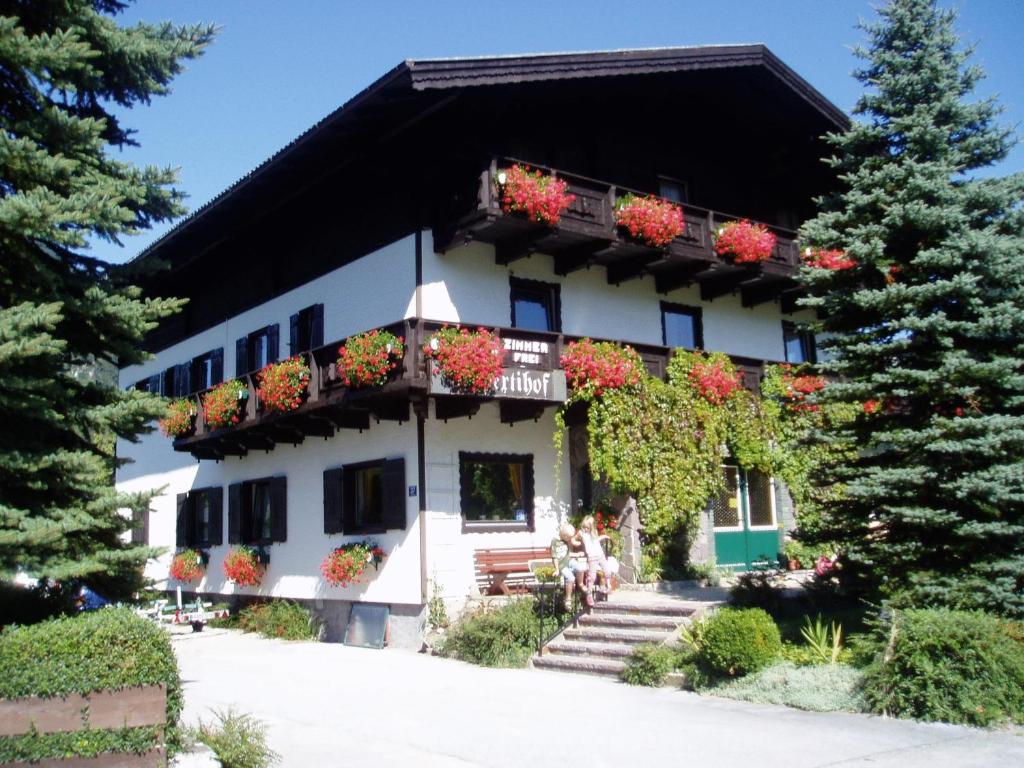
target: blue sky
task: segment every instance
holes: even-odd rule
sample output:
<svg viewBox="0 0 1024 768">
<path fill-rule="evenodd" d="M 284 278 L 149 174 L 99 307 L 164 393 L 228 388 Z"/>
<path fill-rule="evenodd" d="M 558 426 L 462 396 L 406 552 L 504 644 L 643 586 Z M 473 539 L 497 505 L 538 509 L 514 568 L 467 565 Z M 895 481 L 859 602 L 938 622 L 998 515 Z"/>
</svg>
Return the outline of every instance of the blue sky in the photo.
<svg viewBox="0 0 1024 768">
<path fill-rule="evenodd" d="M 850 49 L 864 37 L 855 27 L 859 19 L 873 19 L 873 4 L 865 0 L 564 0 L 558 2 L 473 0 L 381 0 L 357 3 L 346 0 L 205 0 L 140 0 L 119 18 L 123 24 L 139 21 L 216 22 L 222 29 L 215 43 L 172 84 L 173 92 L 125 115 L 126 124 L 136 129 L 140 148 L 119 152 L 121 158 L 140 164 L 169 165 L 180 169 L 180 188 L 188 194 L 190 208 L 201 206 L 310 126 L 404 59 L 538 52 L 762 42 L 838 106 L 850 111 L 861 90 L 849 74 L 857 64 Z M 944 6 L 958 9 L 960 39 L 976 43 L 975 61 L 989 76 L 978 88 L 978 96 L 998 95 L 1005 109 L 1003 124 L 1019 128 L 1024 119 L 1024 72 L 1016 52 L 1024 35 L 1024 0 L 943 0 Z M 93 254 L 115 262 L 130 258 L 168 229 L 170 224 L 124 240 L 124 248 L 100 241 L 93 245 Z M 1024 170 L 1024 148 L 1018 147 L 998 171 L 1004 173 Z"/>
</svg>

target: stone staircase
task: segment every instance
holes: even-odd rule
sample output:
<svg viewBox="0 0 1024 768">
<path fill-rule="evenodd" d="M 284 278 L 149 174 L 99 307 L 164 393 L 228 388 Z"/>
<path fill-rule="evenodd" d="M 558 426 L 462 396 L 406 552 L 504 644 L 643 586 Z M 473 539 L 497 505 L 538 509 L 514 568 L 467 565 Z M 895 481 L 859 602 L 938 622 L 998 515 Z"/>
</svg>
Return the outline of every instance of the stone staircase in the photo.
<svg viewBox="0 0 1024 768">
<path fill-rule="evenodd" d="M 530 664 L 535 668 L 613 677 L 618 677 L 636 646 L 645 643 L 661 643 L 670 640 L 678 631 L 703 606 L 682 601 L 663 600 L 643 602 L 618 600 L 614 594 L 609 601 L 597 603 L 591 611 L 580 616 L 577 627 L 569 627 L 545 646 L 541 654 L 533 657 Z"/>
</svg>

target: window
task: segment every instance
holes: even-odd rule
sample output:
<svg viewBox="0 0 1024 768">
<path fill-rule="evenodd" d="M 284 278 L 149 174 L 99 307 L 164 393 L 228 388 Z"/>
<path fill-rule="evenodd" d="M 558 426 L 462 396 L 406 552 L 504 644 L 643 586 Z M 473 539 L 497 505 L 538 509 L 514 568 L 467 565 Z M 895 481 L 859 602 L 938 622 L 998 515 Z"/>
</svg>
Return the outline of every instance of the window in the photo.
<svg viewBox="0 0 1024 768">
<path fill-rule="evenodd" d="M 323 304 L 315 304 L 291 316 L 290 321 L 290 333 L 289 350 L 291 356 L 314 349 L 323 345 Z"/>
<path fill-rule="evenodd" d="M 661 302 L 662 318 L 663 344 L 671 348 L 703 349 L 702 309 L 698 307 L 692 307 Z"/>
<path fill-rule="evenodd" d="M 785 361 L 794 364 L 805 363 L 817 363 L 817 354 L 814 334 L 809 331 L 801 329 L 794 323 L 783 321 L 783 328 Z"/>
<path fill-rule="evenodd" d="M 511 294 L 511 325 L 515 328 L 555 332 L 561 332 L 560 305 L 560 285 L 543 282 L 510 278 Z"/>
<path fill-rule="evenodd" d="M 234 544 L 267 545 L 276 542 L 286 542 L 287 530 L 287 491 L 286 478 L 282 476 L 248 481 L 229 486 L 228 516 L 229 522 L 229 542 Z"/>
<path fill-rule="evenodd" d="M 733 465 L 725 465 L 723 469 L 725 482 L 723 490 L 710 501 L 713 525 L 715 531 L 772 530 L 776 528 L 776 514 L 774 498 L 774 485 L 771 477 L 759 471 L 753 470 L 742 470 Z"/>
<path fill-rule="evenodd" d="M 190 389 L 192 393 L 204 391 L 223 381 L 223 347 L 198 356 L 191 361 Z"/>
<path fill-rule="evenodd" d="M 156 374 L 145 379 L 138 381 L 134 386 L 135 389 L 141 391 L 159 395 L 161 394 L 161 390 L 162 374 Z"/>
<path fill-rule="evenodd" d="M 459 452 L 461 507 L 465 530 L 533 530 L 533 455 L 492 454 Z"/>
<path fill-rule="evenodd" d="M 401 457 L 352 464 L 325 471 L 323 475 L 324 487 L 324 533 L 367 533 L 406 528 L 407 504 L 405 481 L 405 460 Z"/>
<path fill-rule="evenodd" d="M 681 181 L 670 177 L 661 176 L 659 179 L 659 196 L 673 202 L 682 204 L 688 202 L 688 190 L 686 182 Z"/>
<path fill-rule="evenodd" d="M 268 364 L 278 360 L 279 350 L 279 327 L 276 323 L 260 329 L 236 341 L 236 377 L 240 378 L 252 372 L 259 370 Z"/>
<path fill-rule="evenodd" d="M 177 496 L 176 545 L 180 547 L 206 547 L 222 544 L 223 492 L 219 486 L 209 488 L 195 489 Z"/>
<path fill-rule="evenodd" d="M 189 395 L 192 391 L 190 385 L 191 372 L 189 363 L 172 366 L 164 371 L 161 376 L 160 394 L 165 397 L 172 398 L 183 397 Z"/>
</svg>

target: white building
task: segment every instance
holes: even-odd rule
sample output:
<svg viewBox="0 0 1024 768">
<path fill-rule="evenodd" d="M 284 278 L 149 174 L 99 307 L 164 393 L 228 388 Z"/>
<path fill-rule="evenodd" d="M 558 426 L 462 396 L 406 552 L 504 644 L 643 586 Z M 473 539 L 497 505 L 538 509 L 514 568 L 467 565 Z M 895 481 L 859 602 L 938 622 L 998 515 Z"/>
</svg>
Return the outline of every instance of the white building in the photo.
<svg viewBox="0 0 1024 768">
<path fill-rule="evenodd" d="M 845 126 L 846 116 L 760 45 L 636 51 L 404 62 L 174 229 L 136 260 L 167 262 L 169 270 L 143 282 L 150 294 L 190 297 L 186 310 L 151 334 L 152 361 L 120 370 L 121 383 L 194 398 L 224 378 L 239 377 L 251 391 L 240 425 L 209 431 L 199 418 L 195 434 L 173 441 L 157 432 L 119 446 L 118 488 L 128 491 L 167 486 L 153 504 L 147 527 L 149 543 L 169 549 L 148 571 L 164 581 L 175 546 L 198 546 L 211 554 L 204 579 L 185 588 L 209 595 L 259 595 L 307 600 L 327 619 L 328 639 L 340 637 L 352 601 L 389 605 L 393 643 L 418 645 L 431 579 L 454 601 L 476 590 L 474 551 L 545 546 L 582 494 L 573 450 L 558 468 L 552 443 L 560 345 L 576 336 L 634 344 L 653 373 L 663 371 L 671 346 L 700 347 L 732 354 L 753 387 L 764 361 L 800 361 L 814 350 L 793 326 L 797 256 L 793 229 L 813 211 L 811 199 L 828 185 L 821 134 Z M 549 394 L 510 389 L 487 398 L 452 395 L 429 377 L 420 346 L 442 323 L 499 328 L 511 377 L 548 375 Z M 576 199 L 554 230 L 502 211 L 491 178 L 513 156 L 565 179 Z M 346 337 L 386 326 L 409 341 L 402 369 L 382 388 L 349 391 L 338 383 L 332 363 Z M 612 202 L 630 188 L 682 203 L 688 229 L 665 250 L 640 246 L 614 227 Z M 267 362 L 301 352 L 313 362 L 309 397 L 296 413 L 270 416 L 258 408 L 252 374 Z M 754 266 L 730 266 L 711 251 L 710 228 L 738 216 L 766 222 L 780 243 L 771 261 Z M 778 537 L 785 505 L 775 499 L 763 507 L 741 486 L 731 521 L 709 516 L 703 555 L 713 554 L 719 535 Z M 370 538 L 387 553 L 380 569 L 348 588 L 328 586 L 319 572 L 320 561 L 340 543 Z M 483 514 L 466 481 L 471 467 L 508 464 L 516 502 Z M 234 542 L 261 545 L 270 558 L 260 587 L 237 588 L 223 576 L 220 564 Z"/>
</svg>

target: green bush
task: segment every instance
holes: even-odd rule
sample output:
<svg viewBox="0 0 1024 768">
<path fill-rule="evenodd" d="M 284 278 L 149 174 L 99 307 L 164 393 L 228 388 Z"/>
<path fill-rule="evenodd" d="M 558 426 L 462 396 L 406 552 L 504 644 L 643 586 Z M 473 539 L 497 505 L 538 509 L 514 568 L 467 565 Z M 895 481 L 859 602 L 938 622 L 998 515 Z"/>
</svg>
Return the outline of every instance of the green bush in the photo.
<svg viewBox="0 0 1024 768">
<path fill-rule="evenodd" d="M 111 608 L 76 616 L 56 619 L 31 626 L 10 628 L 0 635 L 0 698 L 12 699 L 28 696 L 50 697 L 164 683 L 167 693 L 166 743 L 172 754 L 177 748 L 179 739 L 178 720 L 182 705 L 182 694 L 177 665 L 168 634 L 152 622 L 139 618 L 129 610 Z M 17 760 L 31 760 L 68 755 L 88 757 L 105 751 L 142 753 L 158 743 L 160 727 L 102 731 L 81 731 L 70 734 L 37 734 L 0 738 L 0 763 Z"/>
<path fill-rule="evenodd" d="M 1024 649 L 1019 626 L 987 614 L 945 609 L 912 609 L 892 612 L 889 621 L 880 625 L 869 640 L 875 659 L 865 670 L 864 691 L 871 710 L 899 717 L 985 726 L 1010 720 L 1024 722 Z"/>
<path fill-rule="evenodd" d="M 779 657 L 782 650 L 781 637 L 777 626 L 766 612 L 757 608 L 743 609 L 723 608 L 702 621 L 693 632 L 697 648 L 696 661 L 714 675 L 735 677 L 758 671 Z"/>
<path fill-rule="evenodd" d="M 626 666 L 621 675 L 623 681 L 630 684 L 657 687 L 663 684 L 667 676 L 678 667 L 681 661 L 681 655 L 679 649 L 663 645 L 645 644 L 637 647 L 627 661 Z"/>
<path fill-rule="evenodd" d="M 499 667 L 523 667 L 537 648 L 539 628 L 533 598 L 521 598 L 494 610 L 477 612 L 463 619 L 451 629 L 450 633 L 438 649 L 441 654 L 484 666 Z M 545 619 L 545 634 L 555 628 L 555 619 L 549 616 Z"/>
<path fill-rule="evenodd" d="M 725 681 L 704 691 L 718 696 L 758 703 L 783 705 L 810 711 L 823 712 L 843 711 L 856 712 L 865 711 L 865 702 L 860 691 L 862 673 L 857 669 L 844 665 L 826 665 L 798 666 L 784 660 L 743 678 Z"/>
<path fill-rule="evenodd" d="M 258 633 L 265 637 L 289 640 L 315 640 L 319 638 L 320 630 L 320 622 L 313 617 L 308 609 L 293 601 L 281 600 L 272 600 L 251 605 L 241 610 L 238 614 L 236 625 L 244 631 Z"/>
<path fill-rule="evenodd" d="M 215 722 L 207 723 L 200 722 L 191 735 L 212 749 L 223 768 L 266 768 L 279 762 L 280 756 L 268 747 L 266 736 L 266 725 L 251 715 L 237 712 L 230 708 L 225 711 L 213 710 Z"/>
</svg>

